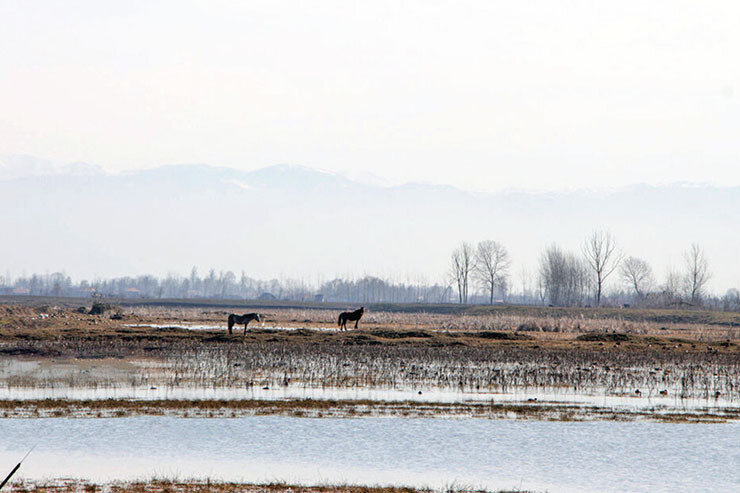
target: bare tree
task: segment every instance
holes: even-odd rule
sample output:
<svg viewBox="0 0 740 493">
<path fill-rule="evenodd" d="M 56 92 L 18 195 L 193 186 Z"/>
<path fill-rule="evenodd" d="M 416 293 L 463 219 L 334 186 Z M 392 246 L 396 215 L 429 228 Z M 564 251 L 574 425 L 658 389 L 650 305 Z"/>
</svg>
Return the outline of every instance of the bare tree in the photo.
<svg viewBox="0 0 740 493">
<path fill-rule="evenodd" d="M 688 251 L 684 253 L 685 266 L 686 270 L 683 279 L 684 291 L 686 295 L 692 303 L 699 303 L 704 294 L 704 288 L 706 284 L 711 277 L 708 267 L 708 262 L 704 253 L 698 244 L 694 243 Z"/>
<path fill-rule="evenodd" d="M 501 290 L 506 286 L 506 279 L 508 275 L 508 269 L 511 263 L 507 249 L 501 244 L 495 241 L 488 240 L 478 243 L 475 255 L 475 260 L 474 273 L 476 278 L 489 293 L 489 303 L 493 304 L 495 291 L 497 287 Z"/>
<path fill-rule="evenodd" d="M 468 292 L 470 276 L 474 268 L 474 251 L 472 246 L 468 243 L 464 241 L 453 253 L 451 259 L 451 268 L 450 275 L 453 282 L 457 285 L 460 304 L 467 304 L 468 300 Z"/>
<path fill-rule="evenodd" d="M 645 261 L 639 258 L 633 257 L 628 257 L 621 263 L 620 272 L 622 278 L 624 282 L 631 286 L 638 299 L 643 299 L 655 283 L 652 270 L 649 264 Z"/>
<path fill-rule="evenodd" d="M 524 304 L 528 294 L 529 288 L 528 290 L 529 278 L 529 274 L 525 266 L 522 266 L 519 277 L 521 284 L 521 289 L 520 304 Z"/>
<path fill-rule="evenodd" d="M 722 298 L 723 310 L 728 311 L 736 311 L 740 310 L 740 291 L 736 288 L 730 288 Z"/>
<path fill-rule="evenodd" d="M 537 277 L 536 292 L 536 296 L 540 303 L 540 304 L 544 306 L 547 299 L 548 294 L 547 285 L 547 279 L 541 270 L 541 272 Z M 543 266 L 541 258 L 541 269 Z"/>
<path fill-rule="evenodd" d="M 680 301 L 680 295 L 682 280 L 682 275 L 678 272 L 670 269 L 666 276 L 666 280 L 662 287 L 662 299 L 661 303 L 665 306 L 670 306 Z"/>
<path fill-rule="evenodd" d="M 598 308 L 600 304 L 603 290 L 603 285 L 605 281 L 618 266 L 623 255 L 618 251 L 615 240 L 609 232 L 598 231 L 593 233 L 583 244 L 583 254 L 587 262 L 594 274 L 595 304 Z"/>
<path fill-rule="evenodd" d="M 548 299 L 551 304 L 559 306 L 565 306 L 582 304 L 585 296 L 591 285 L 589 281 L 589 267 L 583 259 L 571 253 L 562 251 L 556 244 L 544 251 L 540 258 L 539 284 L 541 300 Z"/>
</svg>

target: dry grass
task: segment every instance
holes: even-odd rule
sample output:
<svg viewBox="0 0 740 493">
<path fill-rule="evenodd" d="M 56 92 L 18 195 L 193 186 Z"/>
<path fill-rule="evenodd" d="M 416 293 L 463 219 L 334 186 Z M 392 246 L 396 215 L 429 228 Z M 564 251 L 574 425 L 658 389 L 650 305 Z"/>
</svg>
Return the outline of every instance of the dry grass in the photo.
<svg viewBox="0 0 740 493">
<path fill-rule="evenodd" d="M 701 312 L 630 310 L 591 311 L 587 309 L 569 309 L 518 307 L 507 310 L 482 307 L 474 307 L 461 314 L 449 314 L 422 312 L 368 311 L 360 323 L 361 329 L 416 330 L 451 332 L 487 330 L 526 333 L 543 340 L 557 340 L 588 332 L 618 333 L 667 337 L 676 337 L 699 342 L 715 342 L 740 340 L 740 316 L 718 312 Z M 27 337 L 51 337 L 73 331 L 80 333 L 95 333 L 102 329 L 120 328 L 130 324 L 175 324 L 192 323 L 224 326 L 228 313 L 236 309 L 181 307 L 136 306 L 122 308 L 123 320 L 111 320 L 109 316 L 93 316 L 77 313 L 71 309 L 52 306 L 32 307 L 16 305 L 0 305 L 0 340 L 23 330 Z M 310 309 L 267 308 L 259 310 L 265 316 L 266 322 L 251 326 L 266 329 L 279 327 L 336 329 L 337 310 Z"/>
<path fill-rule="evenodd" d="M 303 399 L 281 400 L 132 400 L 124 399 L 86 400 L 44 399 L 46 400 L 0 401 L 0 417 L 5 418 L 109 418 L 139 416 L 172 416 L 188 418 L 237 418 L 262 415 L 317 418 L 377 417 L 381 416 L 418 418 L 453 417 L 496 419 L 527 419 L 557 421 L 585 421 L 604 420 L 678 422 L 723 422 L 740 419 L 740 408 L 699 408 L 689 411 L 677 412 L 658 407 L 648 411 L 628 408 L 608 408 L 585 405 L 544 402 L 511 403 L 481 402 L 450 403 L 407 401 L 347 400 L 323 400 Z"/>
<path fill-rule="evenodd" d="M 103 387 L 151 385 L 248 388 L 257 385 L 362 388 L 436 388 L 475 391 L 505 391 L 513 389 L 562 388 L 573 392 L 632 393 L 638 388 L 643 395 L 657 395 L 661 390 L 677 396 L 710 398 L 718 395 L 740 400 L 740 349 L 731 325 L 697 324 L 684 327 L 660 328 L 656 322 L 574 317 L 572 312 L 554 311 L 547 316 L 483 311 L 481 315 L 458 315 L 424 313 L 370 312 L 361 323 L 361 329 L 342 332 L 312 329 L 333 320 L 336 312 L 324 310 L 273 309 L 264 327 L 251 328 L 247 336 L 229 335 L 223 330 L 188 330 L 173 328 L 129 327 L 125 324 L 223 322 L 225 312 L 213 309 L 132 307 L 126 311 L 124 320 L 82 314 L 63 308 L 0 305 L 0 355 L 39 360 L 107 359 L 143 359 L 147 365 L 109 378 L 82 371 L 33 376 L 0 374 L 4 386 L 20 387 L 67 386 Z M 300 330 L 275 330 L 270 325 L 292 325 Z"/>
<path fill-rule="evenodd" d="M 703 342 L 740 339 L 740 323 L 735 319 L 720 316 L 688 317 L 682 311 L 671 316 L 669 311 L 608 311 L 606 316 L 593 316 L 602 312 L 590 312 L 586 309 L 549 309 L 531 310 L 517 309 L 512 313 L 502 310 L 487 310 L 483 307 L 478 307 L 462 314 L 448 314 L 421 312 L 368 311 L 359 325 L 368 329 L 411 329 L 453 331 L 488 330 L 528 332 L 545 339 L 563 338 L 561 334 L 577 334 L 587 332 L 615 332 L 636 335 L 656 335 L 670 337 L 680 337 Z M 187 321 L 200 323 L 223 324 L 228 311 L 219 309 L 144 307 L 132 307 L 127 312 L 130 316 L 159 323 L 177 323 Z M 263 327 L 282 326 L 313 328 L 336 328 L 337 310 L 305 309 L 268 309 L 262 311 L 267 318 Z"/>
<path fill-rule="evenodd" d="M 148 481 L 128 482 L 114 482 L 98 484 L 80 480 L 66 479 L 42 482 L 20 481 L 11 484 L 10 492 L 19 493 L 97 493 L 259 493 L 433 493 L 434 490 L 403 487 L 340 485 L 305 486 L 282 483 L 257 484 L 243 483 L 227 483 L 207 480 L 203 481 L 193 480 L 186 481 L 159 479 L 153 479 Z M 485 493 L 480 490 L 453 487 L 443 490 L 444 493 Z M 524 491 L 501 491 L 498 493 L 528 493 Z"/>
<path fill-rule="evenodd" d="M 384 344 L 370 344 L 370 335 L 359 341 L 314 339 L 312 333 L 304 336 L 281 334 L 281 338 L 245 343 L 207 343 L 185 340 L 142 347 L 142 341 L 97 343 L 97 339 L 67 341 L 62 344 L 45 341 L 25 342 L 23 347 L 36 357 L 25 360 L 49 362 L 38 355 L 58 351 L 50 371 L 37 373 L 4 373 L 0 364 L 0 381 L 3 386 L 20 388 L 77 387 L 109 388 L 154 385 L 169 388 L 224 388 L 243 389 L 269 387 L 428 389 L 505 392 L 521 389 L 557 389 L 574 393 L 617 395 L 632 394 L 638 389 L 643 396 L 656 396 L 663 392 L 686 398 L 712 398 L 719 396 L 733 400 L 740 399 L 740 353 L 724 347 L 725 352 L 678 351 L 675 346 L 689 347 L 688 343 L 656 341 L 646 350 L 644 340 L 634 344 L 639 349 L 629 350 L 630 343 L 600 334 L 577 343 L 583 347 L 545 347 L 531 341 L 484 339 L 478 344 L 429 344 L 429 338 L 390 339 Z M 129 359 L 141 352 L 147 357 L 136 361 Z"/>
</svg>

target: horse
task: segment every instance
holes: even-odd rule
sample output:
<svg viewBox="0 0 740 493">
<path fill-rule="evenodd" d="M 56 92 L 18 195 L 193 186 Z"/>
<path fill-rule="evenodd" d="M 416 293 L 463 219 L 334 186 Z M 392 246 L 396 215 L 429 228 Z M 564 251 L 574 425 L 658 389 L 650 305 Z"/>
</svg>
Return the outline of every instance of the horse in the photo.
<svg viewBox="0 0 740 493">
<path fill-rule="evenodd" d="M 346 331 L 346 321 L 355 321 L 355 329 L 357 329 L 359 321 L 365 310 L 363 306 L 361 308 L 352 312 L 344 312 L 340 313 L 338 320 L 338 324 L 341 329 Z"/>
<path fill-rule="evenodd" d="M 242 315 L 230 314 L 228 317 L 228 333 L 232 335 L 232 327 L 236 324 L 244 324 L 244 335 L 246 335 L 247 327 L 250 321 L 255 320 L 259 322 L 263 319 L 258 313 L 249 313 Z"/>
</svg>

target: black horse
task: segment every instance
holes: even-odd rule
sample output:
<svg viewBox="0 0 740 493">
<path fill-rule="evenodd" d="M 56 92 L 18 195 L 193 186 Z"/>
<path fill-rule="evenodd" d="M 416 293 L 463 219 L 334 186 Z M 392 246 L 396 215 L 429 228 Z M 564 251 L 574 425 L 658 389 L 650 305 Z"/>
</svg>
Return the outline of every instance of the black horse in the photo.
<svg viewBox="0 0 740 493">
<path fill-rule="evenodd" d="M 338 320 L 338 324 L 341 329 L 346 331 L 346 325 L 347 321 L 355 321 L 355 329 L 357 329 L 359 321 L 365 310 L 363 306 L 361 308 L 352 312 L 344 312 L 340 313 Z"/>
<path fill-rule="evenodd" d="M 230 314 L 228 317 L 228 333 L 232 335 L 232 329 L 235 324 L 244 324 L 244 335 L 246 335 L 247 327 L 250 321 L 255 320 L 259 322 L 262 320 L 261 316 L 257 313 L 249 313 L 242 315 Z"/>
</svg>

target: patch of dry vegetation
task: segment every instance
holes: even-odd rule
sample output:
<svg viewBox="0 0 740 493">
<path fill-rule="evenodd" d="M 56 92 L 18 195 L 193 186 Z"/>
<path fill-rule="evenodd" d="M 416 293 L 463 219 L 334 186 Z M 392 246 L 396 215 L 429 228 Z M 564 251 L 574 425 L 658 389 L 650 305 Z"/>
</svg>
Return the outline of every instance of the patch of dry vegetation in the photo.
<svg viewBox="0 0 740 493">
<path fill-rule="evenodd" d="M 638 390 L 644 396 L 669 395 L 684 398 L 716 398 L 740 399 L 740 352 L 678 351 L 677 347 L 687 347 L 688 343 L 657 340 L 647 344 L 649 349 L 629 350 L 630 341 L 579 341 L 583 348 L 541 346 L 528 340 L 525 346 L 516 341 L 483 338 L 481 344 L 434 344 L 435 338 L 421 338 L 384 344 L 371 344 L 373 336 L 360 334 L 342 335 L 340 341 L 317 342 L 312 335 L 292 335 L 283 332 L 265 340 L 242 343 L 205 343 L 195 340 L 168 343 L 133 341 L 68 340 L 63 342 L 36 341 L 14 347 L 33 355 L 54 353 L 55 371 L 7 375 L 0 364 L 0 381 L 5 387 L 40 388 L 59 386 L 97 388 L 153 385 L 166 387 L 231 388 L 287 387 L 336 388 L 438 389 L 466 391 L 508 392 L 518 389 L 559 389 L 577 393 L 616 395 L 631 394 Z M 50 362 L 48 358 L 35 357 L 25 360 Z M 449 335 L 450 340 L 466 340 L 464 336 Z M 126 369 L 122 363 L 141 357 Z M 100 371 L 93 371 L 92 364 L 100 366 Z"/>
<path fill-rule="evenodd" d="M 678 337 L 701 342 L 735 341 L 740 339 L 740 314 L 722 312 L 669 310 L 556 308 L 538 307 L 494 307 L 477 306 L 465 308 L 461 313 L 448 313 L 368 310 L 360 323 L 362 330 L 454 332 L 484 331 L 526 333 L 535 338 L 546 340 L 569 338 L 573 335 L 592 332 Z M 115 309 L 105 314 L 96 316 L 55 305 L 28 306 L 22 305 L 0 305 L 0 340 L 10 337 L 22 337 L 30 339 L 47 337 L 100 335 L 108 329 L 116 329 L 125 337 L 127 325 L 142 324 L 178 325 L 185 323 L 206 324 L 225 327 L 227 313 L 251 310 L 244 307 L 205 308 L 188 306 L 161 306 L 137 305 Z M 265 316 L 266 322 L 251 326 L 265 329 L 286 327 L 336 330 L 338 310 L 282 308 L 269 307 L 261 309 L 252 308 Z M 143 330 L 129 330 L 130 334 L 143 336 Z"/>
<path fill-rule="evenodd" d="M 608 408 L 584 405 L 537 401 L 523 403 L 483 402 L 448 403 L 409 401 L 289 399 L 285 400 L 138 400 L 123 399 L 85 400 L 45 399 L 41 400 L 18 400 L 0 401 L 0 418 L 110 418 L 140 416 L 172 416 L 184 418 L 237 418 L 268 415 L 314 418 L 402 417 L 415 418 L 456 417 L 494 419 L 526 419 L 556 421 L 585 421 L 604 420 L 678 422 L 723 422 L 740 419 L 740 408 L 699 408 L 691 411 L 677 412 L 658 406 L 648 410 L 621 408 Z"/>
<path fill-rule="evenodd" d="M 554 309 L 546 316 L 533 312 L 510 313 L 505 310 L 469 309 L 481 315 L 456 315 L 431 313 L 369 312 L 360 329 L 343 332 L 315 329 L 334 320 L 336 312 L 327 310 L 272 309 L 264 326 L 251 327 L 246 336 L 226 334 L 225 330 L 193 330 L 126 325 L 169 322 L 216 323 L 225 319 L 225 310 L 186 307 L 135 307 L 125 309 L 123 321 L 62 308 L 0 305 L 0 355 L 39 360 L 110 359 L 140 359 L 149 363 L 134 371 L 108 380 L 80 372 L 38 377 L 15 375 L 3 377 L 2 385 L 15 387 L 151 385 L 247 388 L 257 385 L 362 388 L 436 388 L 472 391 L 507 391 L 513 389 L 559 388 L 579 392 L 601 392 L 611 395 L 639 392 L 644 396 L 666 393 L 673 396 L 740 399 L 740 350 L 737 340 L 723 337 L 738 329 L 732 325 L 697 325 L 680 328 L 655 327 L 656 322 L 576 316 L 573 310 Z M 271 326 L 291 324 L 300 330 L 280 330 Z"/>
<path fill-rule="evenodd" d="M 249 483 L 229 483 L 206 480 L 202 481 L 196 480 L 181 481 L 177 480 L 153 479 L 148 481 L 97 483 L 71 479 L 65 479 L 44 482 L 20 481 L 12 483 L 10 490 L 15 493 L 201 493 L 435 493 L 435 490 L 404 487 L 348 485 L 322 485 L 314 486 L 292 485 L 285 483 L 253 484 Z M 486 493 L 482 490 L 468 489 L 458 487 L 451 487 L 436 493 Z M 502 490 L 497 493 L 533 493 L 522 490 Z"/>
</svg>

